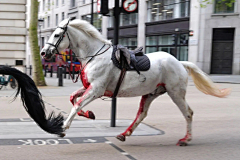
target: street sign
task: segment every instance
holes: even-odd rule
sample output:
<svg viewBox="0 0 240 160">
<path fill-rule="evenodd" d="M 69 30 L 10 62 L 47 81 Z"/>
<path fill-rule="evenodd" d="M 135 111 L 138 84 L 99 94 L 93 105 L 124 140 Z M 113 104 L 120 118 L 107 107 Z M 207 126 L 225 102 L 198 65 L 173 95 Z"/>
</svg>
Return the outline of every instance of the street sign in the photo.
<svg viewBox="0 0 240 160">
<path fill-rule="evenodd" d="M 122 3 L 122 12 L 127 13 L 137 13 L 138 11 L 138 0 L 123 0 Z"/>
</svg>

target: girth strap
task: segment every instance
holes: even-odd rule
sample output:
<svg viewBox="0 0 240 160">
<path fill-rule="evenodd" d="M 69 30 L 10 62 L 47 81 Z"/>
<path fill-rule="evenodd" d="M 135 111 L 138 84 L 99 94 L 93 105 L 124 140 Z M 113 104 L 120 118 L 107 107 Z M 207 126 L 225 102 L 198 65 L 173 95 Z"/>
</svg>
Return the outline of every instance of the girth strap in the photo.
<svg viewBox="0 0 240 160">
<path fill-rule="evenodd" d="M 125 76 L 127 69 L 127 64 L 126 60 L 122 54 L 121 52 L 120 55 L 120 59 L 122 63 L 120 64 L 122 64 L 122 68 L 119 79 L 117 84 L 113 95 L 112 98 L 116 98 L 117 95 L 120 87 Z"/>
</svg>

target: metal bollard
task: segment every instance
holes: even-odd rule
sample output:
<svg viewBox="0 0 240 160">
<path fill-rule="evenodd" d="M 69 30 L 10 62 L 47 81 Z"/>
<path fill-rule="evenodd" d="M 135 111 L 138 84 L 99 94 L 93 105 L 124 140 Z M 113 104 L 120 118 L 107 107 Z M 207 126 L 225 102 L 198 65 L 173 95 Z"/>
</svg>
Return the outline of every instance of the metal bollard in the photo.
<svg viewBox="0 0 240 160">
<path fill-rule="evenodd" d="M 68 79 L 70 79 L 71 73 L 71 71 L 69 70 L 71 70 L 69 66 L 68 71 Z"/>
<path fill-rule="evenodd" d="M 44 70 L 45 71 L 44 76 L 45 78 L 47 75 L 48 65 L 45 65 Z"/>
<path fill-rule="evenodd" d="M 30 70 L 30 77 L 32 74 L 32 66 L 31 64 L 29 68 Z"/>
<path fill-rule="evenodd" d="M 62 76 L 63 72 L 63 68 L 61 67 L 59 67 L 58 70 L 59 75 L 58 80 L 58 86 L 63 86 L 63 74 Z"/>
<path fill-rule="evenodd" d="M 54 76 L 53 75 L 53 66 L 51 65 L 50 77 Z"/>
<path fill-rule="evenodd" d="M 75 79 L 75 66 L 74 64 L 72 68 L 74 69 L 72 71 L 73 75 L 73 79 Z"/>
<path fill-rule="evenodd" d="M 66 72 L 67 68 L 65 64 L 64 66 L 64 77 L 66 80 L 66 76 L 67 70 Z"/>
<path fill-rule="evenodd" d="M 57 65 L 57 78 L 59 78 L 59 65 Z"/>
</svg>

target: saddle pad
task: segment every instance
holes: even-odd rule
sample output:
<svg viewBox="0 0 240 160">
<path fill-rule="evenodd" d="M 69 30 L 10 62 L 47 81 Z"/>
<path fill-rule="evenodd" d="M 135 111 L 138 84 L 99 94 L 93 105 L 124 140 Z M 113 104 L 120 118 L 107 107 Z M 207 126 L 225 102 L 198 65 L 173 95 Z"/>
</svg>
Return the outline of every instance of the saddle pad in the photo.
<svg viewBox="0 0 240 160">
<path fill-rule="evenodd" d="M 137 63 L 136 65 L 139 71 L 146 71 L 150 69 L 150 62 L 149 58 L 145 55 L 141 56 L 136 56 Z M 118 49 L 114 47 L 112 54 L 112 58 L 111 59 L 116 67 L 117 67 L 122 70 L 122 67 L 118 60 L 117 60 L 115 56 L 115 51 Z M 128 71 L 135 71 L 135 69 L 134 68 L 130 68 L 128 65 L 127 70 Z"/>
</svg>

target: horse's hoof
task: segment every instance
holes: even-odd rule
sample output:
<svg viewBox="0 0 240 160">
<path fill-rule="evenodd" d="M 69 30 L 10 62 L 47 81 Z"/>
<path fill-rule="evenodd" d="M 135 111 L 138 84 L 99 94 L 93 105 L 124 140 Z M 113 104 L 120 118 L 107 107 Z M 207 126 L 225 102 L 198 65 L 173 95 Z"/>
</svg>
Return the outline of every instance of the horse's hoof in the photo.
<svg viewBox="0 0 240 160">
<path fill-rule="evenodd" d="M 95 120 L 95 116 L 93 112 L 92 111 L 88 111 L 84 112 L 82 110 L 77 113 L 80 117 L 81 116 L 94 120 Z"/>
<path fill-rule="evenodd" d="M 115 137 L 117 138 L 117 139 L 123 142 L 126 140 L 125 136 L 121 134 Z"/>
<path fill-rule="evenodd" d="M 91 119 L 95 120 L 95 116 L 93 112 L 92 111 L 88 111 L 88 118 Z"/>
<path fill-rule="evenodd" d="M 64 133 L 60 133 L 58 136 L 62 138 L 65 137 L 66 134 Z"/>
<path fill-rule="evenodd" d="M 188 144 L 189 143 L 182 141 L 180 141 L 175 145 L 180 146 L 187 146 Z"/>
</svg>

